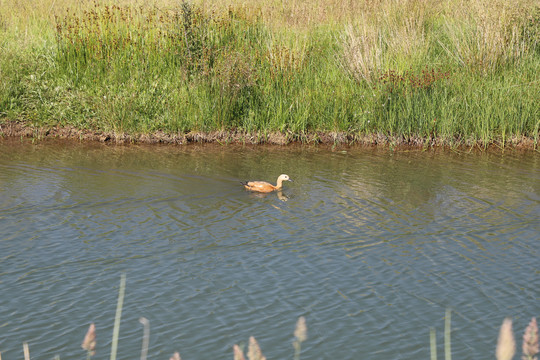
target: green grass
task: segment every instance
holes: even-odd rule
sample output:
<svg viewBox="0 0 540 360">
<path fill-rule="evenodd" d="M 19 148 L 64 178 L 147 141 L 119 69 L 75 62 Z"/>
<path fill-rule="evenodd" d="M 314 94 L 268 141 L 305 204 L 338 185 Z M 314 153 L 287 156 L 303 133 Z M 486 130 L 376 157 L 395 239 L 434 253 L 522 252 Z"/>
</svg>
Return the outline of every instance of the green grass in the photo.
<svg viewBox="0 0 540 360">
<path fill-rule="evenodd" d="M 530 1 L 483 3 L 479 0 L 470 0 L 466 14 L 455 1 L 444 5 L 437 2 L 379 0 L 377 6 L 364 3 L 349 17 L 330 0 L 324 0 L 335 13 L 318 22 L 312 20 L 325 4 L 313 5 L 312 11 L 299 7 L 268 9 L 255 2 L 250 6 L 235 5 L 210 8 L 205 3 L 152 6 L 112 5 L 97 2 L 83 9 L 69 3 L 62 9 L 54 8 L 54 1 L 47 12 L 25 15 L 25 8 L 10 13 L 7 3 L 0 6 L 0 119 L 20 120 L 40 126 L 71 125 L 85 129 L 133 133 L 150 133 L 158 131 L 169 133 L 204 132 L 218 130 L 261 133 L 280 132 L 300 135 L 312 132 L 343 132 L 357 136 L 381 135 L 407 139 L 437 139 L 447 144 L 478 143 L 486 145 L 495 142 L 503 145 L 513 138 L 528 138 L 538 143 L 540 90 L 539 6 Z"/>
</svg>

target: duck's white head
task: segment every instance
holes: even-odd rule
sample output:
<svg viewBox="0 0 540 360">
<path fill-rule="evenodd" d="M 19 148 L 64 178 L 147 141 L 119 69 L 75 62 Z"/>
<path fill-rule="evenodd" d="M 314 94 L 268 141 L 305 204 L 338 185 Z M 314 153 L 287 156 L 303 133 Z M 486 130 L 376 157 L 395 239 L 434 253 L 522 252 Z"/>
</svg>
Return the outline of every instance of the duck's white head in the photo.
<svg viewBox="0 0 540 360">
<path fill-rule="evenodd" d="M 292 181 L 289 176 L 285 174 L 281 174 L 278 178 L 277 182 L 288 181 Z"/>
</svg>

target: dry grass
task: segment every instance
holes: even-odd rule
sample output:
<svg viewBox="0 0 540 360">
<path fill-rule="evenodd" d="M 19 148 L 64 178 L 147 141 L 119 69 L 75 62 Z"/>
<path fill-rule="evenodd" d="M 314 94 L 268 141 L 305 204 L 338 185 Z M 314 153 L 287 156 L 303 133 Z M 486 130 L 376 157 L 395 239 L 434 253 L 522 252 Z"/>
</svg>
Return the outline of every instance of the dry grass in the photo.
<svg viewBox="0 0 540 360">
<path fill-rule="evenodd" d="M 358 82 L 365 81 L 371 84 L 378 78 L 379 72 L 383 69 L 384 59 L 384 50 L 382 34 L 376 27 L 365 24 L 356 30 L 352 25 L 348 25 L 342 35 L 341 40 L 343 44 L 344 51 L 343 56 L 343 63 L 345 67 Z"/>
<path fill-rule="evenodd" d="M 425 60 L 430 43 L 426 30 L 426 23 L 430 13 L 437 11 L 437 4 L 429 1 L 409 0 L 398 2 L 389 0 L 380 2 L 375 6 L 364 7 L 365 11 L 360 18 L 356 18 L 347 24 L 340 39 L 343 45 L 343 53 L 342 62 L 345 67 L 357 81 L 365 81 L 371 83 L 384 71 L 394 68 L 405 68 L 404 64 L 419 63 Z"/>
<path fill-rule="evenodd" d="M 512 320 L 507 317 L 503 322 L 500 329 L 495 354 L 497 360 L 512 360 L 516 351 L 516 344 L 513 333 L 512 326 Z M 537 356 L 539 351 L 538 328 L 536 318 L 533 317 L 524 332 L 522 350 L 522 360 L 537 360 Z M 293 343 L 295 350 L 294 359 L 299 360 L 301 351 L 300 344 L 307 339 L 307 329 L 304 317 L 300 317 L 297 322 L 294 333 L 295 339 Z M 82 344 L 82 348 L 87 351 L 87 360 L 90 360 L 95 354 L 95 327 L 92 322 Z M 251 336 L 248 343 L 247 356 L 247 360 L 267 360 L 263 354 L 259 344 L 255 338 Z M 450 336 L 450 310 L 447 310 L 445 324 L 445 359 L 449 360 L 452 358 L 451 353 Z M 435 328 L 430 328 L 431 360 L 437 360 Z M 246 360 L 244 352 L 240 346 L 234 343 L 233 350 L 233 360 Z M 147 330 L 145 325 L 145 333 L 143 337 L 143 349 L 141 353 L 141 359 L 146 359 L 145 341 L 147 347 Z M 30 355 L 28 343 L 24 341 L 23 346 L 23 351 L 25 360 L 30 360 Z M 170 360 L 181 360 L 179 352 L 175 352 L 170 358 Z"/>
<path fill-rule="evenodd" d="M 535 317 L 533 317 L 530 322 L 525 331 L 523 337 L 522 349 L 523 355 L 522 360 L 538 360 L 537 356 L 540 350 L 539 345 L 539 339 L 537 322 Z"/>
<path fill-rule="evenodd" d="M 487 73 L 495 71 L 498 67 L 519 61 L 528 51 L 537 46 L 537 31 L 529 35 L 523 31 L 527 21 L 538 24 L 537 16 L 529 12 L 536 7 L 530 0 L 518 0 L 513 2 L 477 0 L 442 2 L 435 0 L 408 0 L 404 1 L 382 0 L 376 6 L 364 7 L 365 12 L 357 19 L 348 23 L 343 32 L 341 39 L 343 46 L 343 62 L 345 66 L 356 79 L 372 83 L 377 73 L 392 68 L 399 69 L 401 64 L 417 64 L 428 61 L 428 53 L 435 44 L 445 50 L 448 56 L 454 58 L 459 66 L 464 66 Z M 440 28 L 440 23 L 445 25 Z"/>
<path fill-rule="evenodd" d="M 357 17 L 363 13 L 366 7 L 372 7 L 381 1 L 329 0 L 252 0 L 248 2 L 244 0 L 195 0 L 189 2 L 204 9 L 209 13 L 214 12 L 226 12 L 229 8 L 242 9 L 245 17 L 251 19 L 258 17 L 262 17 L 266 24 L 275 27 L 283 27 L 299 29 L 303 29 L 324 24 L 343 23 Z M 53 20 L 54 16 L 63 13 L 68 7 L 77 11 L 87 10 L 93 6 L 93 1 L 89 0 L 80 1 L 64 0 L 45 0 L 37 2 L 32 0 L 1 0 L 0 5 L 0 19 L 9 19 L 23 24 L 40 19 Z M 178 7 L 179 3 L 173 0 L 126 0 L 108 1 L 98 0 L 99 3 L 120 6 L 130 6 L 137 7 L 142 6 L 174 9 Z"/>
<path fill-rule="evenodd" d="M 512 329 L 512 320 L 506 317 L 500 329 L 498 341 L 496 349 L 496 356 L 497 360 L 511 360 L 515 352 L 515 342 Z M 523 360 L 535 360 L 539 350 L 538 337 L 538 328 L 534 316 L 525 330 L 523 337 Z M 111 359 L 116 359 L 116 353 L 119 330 L 125 290 L 126 278 L 125 274 L 122 274 L 120 283 L 111 350 Z M 307 328 L 305 319 L 302 315 L 297 321 L 294 333 L 295 341 L 292 343 L 295 350 L 294 360 L 299 360 L 301 349 L 301 343 L 307 340 Z M 93 322 L 89 327 L 81 346 L 87 353 L 88 360 L 95 355 L 96 339 L 96 328 Z M 259 344 L 252 335 L 249 339 L 249 343 L 247 351 L 247 356 L 249 360 L 267 360 L 263 354 Z M 450 343 L 451 331 L 451 310 L 447 308 L 445 319 L 445 359 L 451 360 L 451 347 Z M 143 317 L 139 320 L 144 327 L 143 338 L 143 347 L 141 353 L 141 359 L 145 360 L 148 348 L 149 336 L 149 321 Z M 234 360 L 245 360 L 244 352 L 236 343 L 233 347 L 233 356 Z M 434 344 L 435 337 L 433 328 L 430 337 L 431 341 L 432 359 L 436 359 L 437 357 L 433 350 L 437 348 Z M 30 360 L 29 346 L 27 342 L 23 342 L 23 349 L 25 360 Z M 170 360 L 181 360 L 179 352 L 175 352 L 170 358 Z"/>
<path fill-rule="evenodd" d="M 496 360 L 511 360 L 515 353 L 515 341 L 513 336 L 512 325 L 512 320 L 509 318 L 505 318 L 501 326 L 498 340 L 496 350 Z"/>
<path fill-rule="evenodd" d="M 531 138 L 537 144 L 538 48 L 540 9 L 532 0 L 517 0 L 513 2 L 478 0 L 289 0 L 195 0 L 189 3 L 166 0 L 119 0 L 112 6 L 109 0 L 84 1 L 48 0 L 37 3 L 30 0 L 0 0 L 0 93 L 0 116 L 37 124 L 68 125 L 95 130 L 134 133 L 164 132 L 168 134 L 219 131 L 272 134 L 276 132 L 302 140 L 305 133 L 338 132 L 353 136 L 397 136 L 405 139 L 434 138 L 452 142 L 480 141 L 484 144 L 514 136 Z"/>
<path fill-rule="evenodd" d="M 445 49 L 454 56 L 459 65 L 484 72 L 493 72 L 499 67 L 515 63 L 521 60 L 528 51 L 537 46 L 538 39 L 529 37 L 524 29 L 529 18 L 534 15 L 534 11 L 538 12 L 540 7 L 529 0 L 519 0 L 511 2 L 498 0 L 494 1 L 480 0 L 469 1 L 466 7 L 447 10 L 444 19 L 446 32 L 450 41 L 450 47 Z"/>
<path fill-rule="evenodd" d="M 344 29 L 340 38 L 343 48 L 343 63 L 357 80 L 373 81 L 373 73 L 382 70 L 387 70 L 396 63 L 401 64 L 425 60 L 426 54 L 435 41 L 462 66 L 474 67 L 486 71 L 492 71 L 498 66 L 519 60 L 531 46 L 537 46 L 538 39 L 524 39 L 523 25 L 531 16 L 531 9 L 535 9 L 534 0 L 518 0 L 510 2 L 502 0 L 469 0 L 444 2 L 439 0 L 365 0 L 361 1 L 319 0 L 269 0 L 253 0 L 248 3 L 242 0 L 196 0 L 192 2 L 208 13 L 227 13 L 232 7 L 247 20 L 260 19 L 272 29 L 292 33 L 294 37 L 320 26 L 339 26 Z M 4 27 L 15 24 L 20 27 L 27 28 L 41 22 L 51 22 L 68 8 L 76 12 L 88 11 L 93 5 L 93 1 L 75 2 L 67 0 L 47 0 L 37 3 L 31 0 L 4 0 L 0 8 L 0 23 Z M 151 7 L 156 6 L 162 9 L 178 9 L 178 3 L 168 0 L 157 1 L 123 0 L 114 2 L 118 6 L 125 5 Z M 442 21 L 444 34 L 434 40 L 426 31 L 428 25 Z M 533 13 L 533 21 L 538 21 Z M 537 12 L 540 7 L 536 5 Z"/>
</svg>

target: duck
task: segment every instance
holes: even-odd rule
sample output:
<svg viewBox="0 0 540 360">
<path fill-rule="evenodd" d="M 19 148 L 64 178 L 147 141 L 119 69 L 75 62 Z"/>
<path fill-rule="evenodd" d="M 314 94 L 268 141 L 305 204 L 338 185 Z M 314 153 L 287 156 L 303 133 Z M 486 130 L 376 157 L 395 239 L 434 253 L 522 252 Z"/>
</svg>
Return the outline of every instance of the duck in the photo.
<svg viewBox="0 0 540 360">
<path fill-rule="evenodd" d="M 264 181 L 252 181 L 240 182 L 247 190 L 255 192 L 266 193 L 272 192 L 276 190 L 281 190 L 283 186 L 283 181 L 292 181 L 289 176 L 285 174 L 281 174 L 277 179 L 277 183 L 276 186 Z"/>
</svg>

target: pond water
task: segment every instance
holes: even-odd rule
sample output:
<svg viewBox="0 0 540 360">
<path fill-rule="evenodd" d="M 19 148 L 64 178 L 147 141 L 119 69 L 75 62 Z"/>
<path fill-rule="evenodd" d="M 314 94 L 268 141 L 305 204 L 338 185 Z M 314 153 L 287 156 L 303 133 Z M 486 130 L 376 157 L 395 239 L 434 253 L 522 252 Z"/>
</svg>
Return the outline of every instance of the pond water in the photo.
<svg viewBox="0 0 540 360">
<path fill-rule="evenodd" d="M 439 356 L 443 355 L 444 310 L 452 308 L 452 353 L 456 359 L 493 358 L 498 331 L 505 316 L 512 316 L 518 345 L 529 319 L 540 314 L 540 219 L 540 157 L 535 153 L 486 153 L 352 149 L 337 150 L 305 147 L 250 147 L 228 146 L 147 147 L 41 143 L 36 145 L 4 140 L 0 142 L 0 349 L 4 359 L 22 358 L 22 342 L 28 342 L 32 358 L 51 359 L 57 354 L 62 359 L 83 358 L 81 342 L 91 321 L 97 324 L 97 359 L 109 357 L 121 273 L 127 279 L 118 351 L 119 359 L 139 358 L 143 328 L 138 319 L 145 316 L 150 322 L 149 359 L 167 359 L 177 350 L 184 359 L 232 359 L 232 344 L 246 345 L 250 335 L 256 336 L 267 359 L 293 358 L 293 332 L 297 318 L 305 315 L 309 339 L 302 345 L 302 359 L 429 359 L 429 327 L 436 328 Z M 295 181 L 285 183 L 284 193 L 259 196 L 244 191 L 239 180 L 274 180 L 285 172 Z"/>
</svg>

